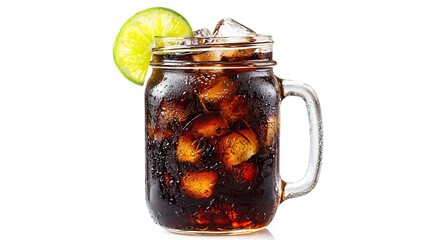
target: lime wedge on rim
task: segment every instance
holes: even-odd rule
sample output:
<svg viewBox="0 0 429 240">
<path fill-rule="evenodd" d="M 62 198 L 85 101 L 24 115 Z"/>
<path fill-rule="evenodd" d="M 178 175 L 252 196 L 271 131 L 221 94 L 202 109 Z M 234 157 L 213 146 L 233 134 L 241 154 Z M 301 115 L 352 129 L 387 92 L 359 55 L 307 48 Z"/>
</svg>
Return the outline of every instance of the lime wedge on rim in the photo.
<svg viewBox="0 0 429 240">
<path fill-rule="evenodd" d="M 143 85 L 150 61 L 152 53 L 152 49 L 155 36 L 174 37 L 189 37 L 193 36 L 192 28 L 185 18 L 178 13 L 170 9 L 161 7 L 157 7 L 147 9 L 137 13 L 126 22 L 122 27 L 115 41 L 113 52 L 115 63 L 124 76 L 136 84 Z"/>
</svg>

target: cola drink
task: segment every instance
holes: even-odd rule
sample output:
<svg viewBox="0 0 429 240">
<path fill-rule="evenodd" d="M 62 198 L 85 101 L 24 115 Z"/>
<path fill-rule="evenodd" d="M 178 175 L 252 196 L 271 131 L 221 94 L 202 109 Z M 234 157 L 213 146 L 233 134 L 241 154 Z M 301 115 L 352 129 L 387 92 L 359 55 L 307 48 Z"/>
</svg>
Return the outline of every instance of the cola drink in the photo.
<svg viewBox="0 0 429 240">
<path fill-rule="evenodd" d="M 175 44 L 171 51 L 163 44 L 160 51 L 154 50 L 152 62 L 153 71 L 146 87 L 145 101 L 146 110 L 146 200 L 152 217 L 159 225 L 174 231 L 205 231 L 209 232 L 230 231 L 245 231 L 256 230 L 267 226 L 274 216 L 281 197 L 281 181 L 278 175 L 279 113 L 279 104 L 281 97 L 280 83 L 273 73 L 272 67 L 275 63 L 272 59 L 271 45 L 263 41 L 258 45 L 258 36 L 240 38 L 208 37 L 185 40 L 180 52 Z"/>
</svg>

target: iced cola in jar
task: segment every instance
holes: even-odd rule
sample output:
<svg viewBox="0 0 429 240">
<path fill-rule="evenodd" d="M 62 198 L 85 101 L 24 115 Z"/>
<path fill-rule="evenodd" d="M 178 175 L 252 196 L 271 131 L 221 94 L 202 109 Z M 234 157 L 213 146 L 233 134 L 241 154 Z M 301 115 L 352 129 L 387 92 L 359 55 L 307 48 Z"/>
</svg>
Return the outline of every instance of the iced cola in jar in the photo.
<svg viewBox="0 0 429 240">
<path fill-rule="evenodd" d="M 274 216 L 281 198 L 280 179 L 278 175 L 279 137 L 279 105 L 281 98 L 280 81 L 273 75 L 272 44 L 271 37 L 258 35 L 249 29 L 231 19 L 224 19 L 218 25 L 213 33 L 205 29 L 198 30 L 196 37 L 183 39 L 157 38 L 151 64 L 152 74 L 147 84 L 145 97 L 146 111 L 146 198 L 151 215 L 156 222 L 167 229 L 181 231 L 206 231 L 210 232 L 225 231 L 256 230 L 268 225 Z"/>
</svg>

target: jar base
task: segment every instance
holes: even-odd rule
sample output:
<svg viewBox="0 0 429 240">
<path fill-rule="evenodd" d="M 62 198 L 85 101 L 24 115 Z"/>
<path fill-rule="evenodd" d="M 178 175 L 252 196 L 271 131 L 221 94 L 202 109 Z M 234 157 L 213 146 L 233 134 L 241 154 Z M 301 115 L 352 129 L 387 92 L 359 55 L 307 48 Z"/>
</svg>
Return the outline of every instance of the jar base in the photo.
<svg viewBox="0 0 429 240">
<path fill-rule="evenodd" d="M 166 228 L 165 229 L 170 232 L 177 234 L 186 235 L 191 235 L 200 236 L 204 235 L 205 236 L 225 236 L 242 235 L 256 233 L 266 228 L 264 227 L 260 228 L 252 229 L 229 230 L 210 231 L 198 230 L 181 230 Z"/>
</svg>

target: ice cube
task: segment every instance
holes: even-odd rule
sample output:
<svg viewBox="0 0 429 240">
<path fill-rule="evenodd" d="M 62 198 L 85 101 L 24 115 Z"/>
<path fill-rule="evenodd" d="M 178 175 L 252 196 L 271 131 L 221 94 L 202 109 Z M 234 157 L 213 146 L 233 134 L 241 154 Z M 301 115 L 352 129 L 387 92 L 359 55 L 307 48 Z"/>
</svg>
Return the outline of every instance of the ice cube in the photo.
<svg viewBox="0 0 429 240">
<path fill-rule="evenodd" d="M 256 164 L 257 156 L 253 156 L 248 160 L 236 165 L 231 166 L 227 166 L 224 173 L 222 173 L 220 180 L 220 184 L 226 188 L 231 191 L 238 192 L 245 192 L 251 190 L 254 186 L 255 180 L 258 175 L 258 169 Z"/>
<path fill-rule="evenodd" d="M 246 162 L 242 163 L 233 167 L 232 173 L 238 182 L 242 182 L 243 181 L 247 182 L 251 182 L 255 179 L 256 175 L 256 167 L 254 163 L 250 162 Z"/>
<path fill-rule="evenodd" d="M 198 39 L 197 44 L 204 44 L 211 43 L 211 37 L 246 37 L 257 36 L 256 32 L 245 26 L 230 18 L 225 18 L 218 22 L 218 23 L 212 35 L 209 30 L 205 29 L 199 29 L 194 33 L 196 37 L 204 37 L 204 39 Z M 219 51 L 213 50 L 193 55 L 193 60 L 198 62 L 209 61 L 221 61 L 223 57 L 227 58 L 229 60 L 239 60 L 250 57 L 256 50 L 253 48 L 248 48 L 244 49 L 235 49 Z M 226 41 L 224 38 L 222 41 Z"/>
<path fill-rule="evenodd" d="M 226 74 L 217 74 L 214 78 L 209 80 L 200 89 L 199 92 L 198 97 L 203 104 L 212 103 L 218 102 L 219 100 L 229 98 L 233 94 L 236 89 L 236 87 L 234 83 L 230 80 Z"/>
<path fill-rule="evenodd" d="M 200 28 L 202 29 L 198 29 L 194 31 L 194 37 L 201 37 L 203 38 L 212 37 L 212 34 L 210 30 L 206 28 Z"/>
<path fill-rule="evenodd" d="M 188 172 L 184 174 L 181 178 L 181 185 L 186 194 L 191 197 L 199 199 L 206 198 L 210 197 L 213 193 L 214 188 L 218 179 L 218 175 L 214 172 Z"/>
<path fill-rule="evenodd" d="M 247 129 L 243 129 L 222 137 L 219 141 L 217 145 L 218 153 L 220 158 L 228 168 L 239 164 L 246 161 L 256 154 L 258 150 L 259 146 L 257 138 L 255 134 L 252 130 Z"/>
<path fill-rule="evenodd" d="M 242 96 L 233 96 L 232 98 L 227 100 L 228 101 L 221 101 L 219 105 L 222 116 L 227 119 L 233 121 L 244 116 L 246 113 L 247 109 L 247 105 L 244 97 Z"/>
<path fill-rule="evenodd" d="M 195 74 L 196 78 L 192 81 L 192 86 L 199 92 L 203 91 L 211 86 L 216 82 L 218 78 L 223 77 L 227 77 L 227 75 L 222 72 L 215 71 L 211 70 L 197 70 L 199 71 Z"/>
<path fill-rule="evenodd" d="M 241 49 L 227 50 L 222 52 L 222 55 L 230 61 L 243 60 L 250 57 L 255 51 L 255 49 L 253 48 L 249 48 L 247 49 Z"/>
<path fill-rule="evenodd" d="M 265 142 L 265 146 L 269 146 L 273 145 L 278 137 L 279 132 L 279 120 L 277 116 L 270 116 L 267 121 L 266 137 Z"/>
<path fill-rule="evenodd" d="M 220 21 L 219 21 L 213 33 L 214 37 L 230 37 L 249 36 L 257 36 L 256 32 L 236 21 L 230 18 L 224 18 Z"/>
<path fill-rule="evenodd" d="M 174 133 L 171 131 L 167 129 L 160 129 L 158 126 L 154 127 L 147 125 L 146 129 L 149 139 L 152 140 L 159 141 L 163 139 L 168 139 L 172 137 Z"/>
<path fill-rule="evenodd" d="M 206 28 L 202 28 L 195 31 L 194 32 L 194 37 L 199 38 L 195 40 L 194 45 L 198 45 L 207 44 L 211 43 L 212 41 L 211 37 L 213 36 L 211 32 L 211 31 Z M 220 61 L 221 57 L 220 52 L 218 51 L 209 51 L 198 54 L 196 54 L 192 55 L 193 60 L 198 62 L 213 61 Z"/>
<path fill-rule="evenodd" d="M 224 18 L 217 24 L 213 34 L 207 29 L 199 29 L 194 32 L 195 37 L 200 37 L 195 44 L 208 44 L 214 39 L 210 37 L 248 37 L 257 36 L 256 32 L 249 28 L 234 20 L 230 18 Z M 241 60 L 249 57 L 255 52 L 255 48 L 240 48 L 242 49 L 221 50 L 213 50 L 200 53 L 192 56 L 193 60 L 198 62 L 211 61 L 220 61 L 224 58 L 231 61 L 237 60 Z M 219 42 L 224 43 L 229 39 L 223 39 Z M 232 38 L 232 41 L 236 41 L 236 39 Z"/>
<path fill-rule="evenodd" d="M 251 48 L 247 49 L 243 49 L 225 50 L 221 51 L 217 50 L 213 50 L 204 52 L 197 54 L 192 55 L 192 59 L 197 62 L 214 62 L 224 60 L 221 58 L 226 57 L 223 59 L 230 61 L 244 60 L 244 59 L 248 58 L 255 52 L 255 48 Z"/>
<path fill-rule="evenodd" d="M 231 207 L 225 203 L 220 204 L 218 203 L 214 203 L 204 208 L 200 208 L 196 214 L 194 216 L 195 222 L 202 225 L 206 225 L 212 223 L 216 224 L 218 227 L 225 226 L 229 226 L 230 222 L 230 218 L 229 215 Z"/>
<path fill-rule="evenodd" d="M 210 30 L 209 30 L 206 28 L 200 28 L 202 29 L 195 30 L 194 33 L 194 38 L 192 38 L 192 45 L 200 45 L 209 44 L 213 42 L 213 38 L 211 38 L 213 35 Z M 193 55 L 194 61 L 210 61 L 204 52 L 203 54 L 201 54 Z"/>
<path fill-rule="evenodd" d="M 160 105 L 160 125 L 165 125 L 173 121 L 183 122 L 187 120 L 188 118 L 188 113 L 184 107 L 179 103 L 181 102 L 173 101 L 162 101 Z"/>
<path fill-rule="evenodd" d="M 229 131 L 229 127 L 227 122 L 226 121 L 220 114 L 214 113 L 205 113 L 195 118 L 192 122 L 191 128 L 197 133 L 202 136 L 208 138 L 215 136 L 219 136 L 223 135 Z"/>
<path fill-rule="evenodd" d="M 187 162 L 194 163 L 198 162 L 205 148 L 205 144 L 203 139 L 196 137 L 189 131 L 183 134 L 183 135 L 179 137 L 176 149 L 176 155 L 178 160 L 182 162 Z"/>
<path fill-rule="evenodd" d="M 213 33 L 214 37 L 246 37 L 257 36 L 256 32 L 240 23 L 230 18 L 224 18 L 218 23 Z M 236 49 L 226 50 L 222 52 L 220 58 L 224 57 L 230 60 L 241 60 L 249 57 L 255 52 L 255 48 L 242 48 L 240 49 Z"/>
<path fill-rule="evenodd" d="M 222 58 L 222 51 L 206 51 L 208 52 L 199 53 L 201 54 L 196 54 L 192 55 L 193 60 L 197 62 L 207 62 L 220 61 Z"/>
<path fill-rule="evenodd" d="M 251 227 L 253 223 L 251 222 L 253 221 L 235 221 L 237 222 L 232 222 L 231 225 L 233 228 L 239 229 L 243 229 Z"/>
</svg>

